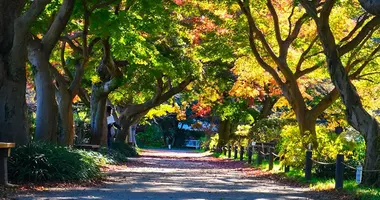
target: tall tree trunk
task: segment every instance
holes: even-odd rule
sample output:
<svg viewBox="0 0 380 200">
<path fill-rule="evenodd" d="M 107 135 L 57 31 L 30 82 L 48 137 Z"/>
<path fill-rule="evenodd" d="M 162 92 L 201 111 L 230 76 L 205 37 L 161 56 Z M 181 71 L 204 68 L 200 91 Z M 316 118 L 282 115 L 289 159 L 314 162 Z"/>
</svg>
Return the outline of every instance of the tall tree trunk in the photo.
<svg viewBox="0 0 380 200">
<path fill-rule="evenodd" d="M 26 93 L 26 80 L 22 81 L 23 80 L 18 81 L 8 80 L 6 77 L 0 84 L 0 142 L 14 142 L 18 145 L 26 144 L 29 140 L 28 131 L 29 127 L 27 121 L 25 93 Z M 2 67 L 0 63 L 0 68 Z"/>
<path fill-rule="evenodd" d="M 107 131 L 106 112 L 106 108 L 107 96 L 97 94 L 98 90 L 97 86 L 94 85 L 92 89 L 91 102 L 91 136 L 92 134 L 91 140 L 91 144 L 105 145 L 107 140 Z"/>
<path fill-rule="evenodd" d="M 336 45 L 334 36 L 329 25 L 329 17 L 332 9 L 336 1 L 329 1 L 324 4 L 319 18 L 313 6 L 310 2 L 302 0 L 301 4 L 313 18 L 317 25 L 318 31 L 318 35 L 322 44 L 326 58 L 329 73 L 333 83 L 337 89 L 346 107 L 346 117 L 349 124 L 357 130 L 364 136 L 366 143 L 366 156 L 364 170 L 380 170 L 380 131 L 379 124 L 376 119 L 369 114 L 364 108 L 354 85 L 352 84 L 340 58 L 338 46 Z M 370 185 L 380 186 L 380 172 L 368 172 L 364 174 L 363 184 Z"/>
<path fill-rule="evenodd" d="M 0 137 L 1 141 L 14 142 L 19 145 L 27 143 L 28 139 L 28 124 L 26 118 L 26 101 L 25 97 L 26 91 L 26 77 L 25 64 L 27 56 L 26 46 L 31 24 L 36 20 L 39 15 L 50 1 L 49 0 L 33 1 L 31 6 L 24 11 L 24 7 L 26 4 L 26 0 L 17 0 L 9 1 L 1 0 L 0 3 L 0 84 Z"/>
<path fill-rule="evenodd" d="M 72 102 L 71 96 L 65 86 L 63 89 L 65 91 L 59 90 L 56 92 L 58 105 L 59 117 L 59 128 L 58 143 L 61 145 L 69 146 L 73 145 L 74 141 L 75 132 L 73 115 Z"/>
<path fill-rule="evenodd" d="M 218 134 L 219 132 L 218 147 L 222 147 L 226 145 L 228 142 L 230 138 L 231 131 L 231 121 L 229 120 L 224 120 L 220 121 L 219 129 Z"/>
<path fill-rule="evenodd" d="M 34 79 L 36 87 L 37 104 L 36 123 L 35 139 L 41 141 L 56 143 L 58 138 L 57 139 L 58 109 L 55 97 L 55 88 L 53 82 L 52 76 L 49 69 L 50 68 L 49 57 L 44 54 L 42 48 L 39 41 L 34 41 L 29 44 L 28 49 L 28 56 L 33 68 L 34 74 Z"/>
</svg>

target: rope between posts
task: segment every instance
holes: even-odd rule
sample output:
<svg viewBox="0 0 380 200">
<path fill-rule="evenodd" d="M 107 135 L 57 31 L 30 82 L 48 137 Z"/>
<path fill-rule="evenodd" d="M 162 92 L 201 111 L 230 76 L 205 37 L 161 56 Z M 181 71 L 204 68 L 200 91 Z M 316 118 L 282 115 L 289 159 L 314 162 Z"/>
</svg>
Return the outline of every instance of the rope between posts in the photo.
<svg viewBox="0 0 380 200">
<path fill-rule="evenodd" d="M 347 164 L 343 162 L 341 162 L 342 164 L 351 169 L 356 170 L 356 168 Z"/>
<path fill-rule="evenodd" d="M 260 152 L 261 154 L 265 156 L 270 155 L 269 153 L 265 153 L 261 151 Z"/>
<path fill-rule="evenodd" d="M 328 163 L 315 160 L 311 158 L 312 161 L 318 164 L 325 165 L 330 165 L 337 164 L 335 162 L 331 163 Z"/>
<path fill-rule="evenodd" d="M 278 158 L 280 158 L 280 156 L 272 152 L 272 156 L 273 155 Z"/>
<path fill-rule="evenodd" d="M 356 170 L 356 168 L 347 164 L 343 162 L 342 163 L 342 164 L 351 169 Z M 380 170 L 368 170 L 362 169 L 363 172 L 380 172 Z"/>
</svg>

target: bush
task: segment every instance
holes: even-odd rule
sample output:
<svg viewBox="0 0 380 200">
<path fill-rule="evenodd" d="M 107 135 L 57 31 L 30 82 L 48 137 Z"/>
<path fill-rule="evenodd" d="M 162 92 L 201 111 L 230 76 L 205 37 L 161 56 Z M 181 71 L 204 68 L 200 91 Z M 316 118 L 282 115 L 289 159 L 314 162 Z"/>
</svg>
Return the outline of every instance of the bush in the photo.
<svg viewBox="0 0 380 200">
<path fill-rule="evenodd" d="M 114 154 L 115 158 L 115 160 L 122 159 L 121 156 L 128 157 L 137 157 L 138 155 L 138 154 L 135 148 L 125 143 L 119 142 L 114 142 L 116 143 L 112 143 L 111 150 L 111 155 Z M 122 162 L 124 162 L 123 160 Z"/>
<path fill-rule="evenodd" d="M 12 152 L 12 154 L 9 160 L 9 180 L 16 182 L 31 182 L 54 181 L 88 180 L 101 177 L 100 165 L 106 164 L 107 160 L 102 154 L 95 152 L 90 152 L 82 150 L 74 150 L 67 148 L 44 143 L 32 142 L 31 144 L 16 147 Z"/>
<path fill-rule="evenodd" d="M 138 146 L 143 147 L 162 147 L 164 146 L 163 135 L 162 131 L 160 129 L 157 125 L 151 125 L 153 126 L 148 126 L 144 132 L 140 132 L 136 134 L 136 139 Z"/>
<path fill-rule="evenodd" d="M 330 163 L 335 162 L 336 155 L 340 153 L 344 155 L 346 160 L 349 160 L 351 162 L 357 162 L 358 156 L 354 156 L 358 154 L 355 149 L 359 149 L 358 145 L 356 140 L 351 139 L 352 136 L 350 136 L 346 133 L 337 134 L 329 130 L 324 126 L 316 126 L 316 136 L 318 147 L 313 150 L 313 159 L 324 162 L 328 162 Z M 300 169 L 304 168 L 305 158 L 305 153 L 306 149 L 304 145 L 312 142 L 311 136 L 303 136 L 300 134 L 298 126 L 285 126 L 281 133 L 281 137 L 280 143 L 278 147 L 280 151 L 280 155 L 285 155 L 285 160 L 284 158 L 283 164 L 291 166 Z M 334 175 L 335 165 L 328 166 L 322 165 L 314 165 L 317 173 L 320 177 L 329 177 Z"/>
</svg>

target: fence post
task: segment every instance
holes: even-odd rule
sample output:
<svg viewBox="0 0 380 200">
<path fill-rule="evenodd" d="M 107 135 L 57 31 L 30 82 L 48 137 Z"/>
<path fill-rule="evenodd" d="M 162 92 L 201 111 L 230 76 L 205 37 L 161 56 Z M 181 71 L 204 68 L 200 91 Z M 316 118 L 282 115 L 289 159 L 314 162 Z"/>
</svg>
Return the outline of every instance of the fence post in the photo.
<svg viewBox="0 0 380 200">
<path fill-rule="evenodd" d="M 261 151 L 257 151 L 257 165 L 261 165 L 262 163 L 262 158 Z"/>
<path fill-rule="evenodd" d="M 228 158 L 231 158 L 231 145 L 229 143 L 228 148 Z"/>
<path fill-rule="evenodd" d="M 244 146 L 241 146 L 240 149 L 240 161 L 243 161 L 244 151 Z"/>
<path fill-rule="evenodd" d="M 285 173 L 289 172 L 290 170 L 290 166 L 285 165 L 284 169 Z"/>
<path fill-rule="evenodd" d="M 237 159 L 238 153 L 238 146 L 235 146 L 234 149 L 234 159 Z"/>
<path fill-rule="evenodd" d="M 274 158 L 273 153 L 273 149 L 271 148 L 269 148 L 269 170 L 272 170 L 273 168 L 273 162 Z"/>
<path fill-rule="evenodd" d="M 344 159 L 344 155 L 342 154 L 338 154 L 336 160 L 336 164 L 335 181 L 335 189 L 343 189 L 343 185 L 344 169 L 344 164 L 343 166 Z"/>
<path fill-rule="evenodd" d="M 252 146 L 248 146 L 248 164 L 251 164 L 252 162 Z"/>
<path fill-rule="evenodd" d="M 223 148 L 223 152 L 224 156 L 227 156 L 227 147 L 225 145 Z"/>
<path fill-rule="evenodd" d="M 312 162 L 312 151 L 308 150 L 306 152 L 306 160 L 305 175 L 305 179 L 308 181 L 312 180 L 311 179 Z"/>
</svg>

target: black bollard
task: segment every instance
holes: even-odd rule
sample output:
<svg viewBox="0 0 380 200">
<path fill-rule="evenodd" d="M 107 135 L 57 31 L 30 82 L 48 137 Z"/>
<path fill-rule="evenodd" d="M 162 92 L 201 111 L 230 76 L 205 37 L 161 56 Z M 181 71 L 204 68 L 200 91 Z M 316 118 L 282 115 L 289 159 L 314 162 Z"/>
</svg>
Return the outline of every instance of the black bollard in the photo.
<svg viewBox="0 0 380 200">
<path fill-rule="evenodd" d="M 231 158 L 231 145 L 228 145 L 228 158 Z"/>
<path fill-rule="evenodd" d="M 240 161 L 243 161 L 244 155 L 244 146 L 241 146 L 240 149 Z"/>
<path fill-rule="evenodd" d="M 344 155 L 340 154 L 338 154 L 336 160 L 336 164 L 335 181 L 335 189 L 343 189 L 344 169 L 344 164 L 343 166 L 344 159 Z"/>
<path fill-rule="evenodd" d="M 225 145 L 223 148 L 223 152 L 224 156 L 227 156 L 227 147 Z"/>
<path fill-rule="evenodd" d="M 306 150 L 306 160 L 305 175 L 305 179 L 308 181 L 312 180 L 311 179 L 312 162 L 312 151 L 308 150 L 307 152 Z"/>
<path fill-rule="evenodd" d="M 238 155 L 238 146 L 235 146 L 234 151 L 234 159 L 237 159 Z"/>
<path fill-rule="evenodd" d="M 272 170 L 273 168 L 273 159 L 274 161 L 273 149 L 271 148 L 269 148 L 269 170 Z"/>
<path fill-rule="evenodd" d="M 249 146 L 248 149 L 248 164 L 251 164 L 252 162 L 252 146 Z"/>
</svg>

